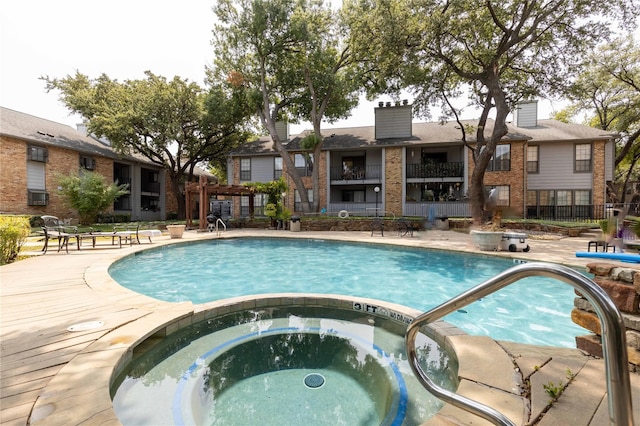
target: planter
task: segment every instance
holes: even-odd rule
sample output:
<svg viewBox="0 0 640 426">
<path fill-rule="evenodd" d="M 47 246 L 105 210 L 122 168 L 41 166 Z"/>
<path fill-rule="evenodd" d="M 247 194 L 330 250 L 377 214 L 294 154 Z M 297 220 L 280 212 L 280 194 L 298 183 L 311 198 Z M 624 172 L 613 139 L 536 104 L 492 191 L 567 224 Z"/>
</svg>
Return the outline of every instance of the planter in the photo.
<svg viewBox="0 0 640 426">
<path fill-rule="evenodd" d="M 476 247 L 483 251 L 498 251 L 500 247 L 500 243 L 502 239 L 503 233 L 502 231 L 492 231 L 472 230 L 470 233 L 473 242 Z"/>
<path fill-rule="evenodd" d="M 183 233 L 185 229 L 185 225 L 167 225 L 166 227 L 169 232 L 171 238 L 173 239 L 177 239 L 182 238 Z"/>
</svg>

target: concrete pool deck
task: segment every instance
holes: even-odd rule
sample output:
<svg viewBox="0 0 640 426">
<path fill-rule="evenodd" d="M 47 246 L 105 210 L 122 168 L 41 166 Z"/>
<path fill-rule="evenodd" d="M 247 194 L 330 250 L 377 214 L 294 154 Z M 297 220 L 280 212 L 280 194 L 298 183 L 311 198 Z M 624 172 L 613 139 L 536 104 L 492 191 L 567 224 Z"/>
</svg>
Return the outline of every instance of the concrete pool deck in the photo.
<svg viewBox="0 0 640 426">
<path fill-rule="evenodd" d="M 110 404 L 109 383 L 113 370 L 134 343 L 154 334 L 170 320 L 177 320 L 171 327 L 180 327 L 199 317 L 202 307 L 188 303 L 167 303 L 134 293 L 117 285 L 107 274 L 108 265 L 119 258 L 140 250 L 177 242 L 164 235 L 152 243 L 114 248 L 107 246 L 58 253 L 54 251 L 0 267 L 0 329 L 1 347 L 0 370 L 0 423 L 4 425 L 119 424 Z M 493 341 L 488 337 L 455 335 L 450 338 L 460 358 L 460 392 L 500 409 L 517 424 L 527 424 L 530 409 L 532 418 L 541 415 L 540 425 L 609 425 L 603 360 L 595 360 L 574 349 L 549 348 Z M 394 244 L 478 253 L 465 233 L 433 230 L 419 232 L 413 237 L 399 237 L 392 231 L 372 237 L 370 232 L 298 232 L 244 229 L 224 232 L 222 237 L 251 236 L 270 236 L 300 238 L 327 238 L 336 240 Z M 501 252 L 489 254 L 531 261 L 544 261 L 582 267 L 594 260 L 575 257 L 575 251 L 585 251 L 589 238 L 576 237 L 557 239 L 529 239 L 530 253 Z M 447 405 L 429 424 L 437 425 L 489 423 Z M 542 385 L 568 383 L 568 371 L 574 376 L 561 396 L 543 416 L 549 398 Z M 634 404 L 634 420 L 640 424 L 640 375 L 630 373 Z M 531 394 L 520 398 L 514 366 L 531 384 Z M 214 234 L 187 231 L 182 240 L 217 238 Z"/>
</svg>

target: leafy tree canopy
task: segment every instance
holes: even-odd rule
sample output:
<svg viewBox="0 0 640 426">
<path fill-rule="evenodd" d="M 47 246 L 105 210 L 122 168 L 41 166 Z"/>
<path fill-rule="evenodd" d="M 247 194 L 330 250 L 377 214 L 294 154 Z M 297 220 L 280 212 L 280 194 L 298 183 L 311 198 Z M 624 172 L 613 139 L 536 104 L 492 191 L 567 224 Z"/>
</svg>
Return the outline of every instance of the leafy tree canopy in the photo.
<svg viewBox="0 0 640 426">
<path fill-rule="evenodd" d="M 246 139 L 243 128 L 244 118 L 247 114 L 246 103 L 242 93 L 222 84 L 212 86 L 206 91 L 194 83 L 175 76 L 171 81 L 147 71 L 145 80 L 127 80 L 121 83 L 103 74 L 94 80 L 78 72 L 73 76 L 69 75 L 61 79 L 45 77 L 47 90 L 59 90 L 62 102 L 72 111 L 81 115 L 86 119 L 89 132 L 98 137 L 106 137 L 117 152 L 129 154 L 140 154 L 152 162 L 166 169 L 172 184 L 172 189 L 178 201 L 180 217 L 184 217 L 184 198 L 180 190 L 180 183 L 191 178 L 196 165 L 210 162 L 216 165 L 224 165 L 226 153 Z"/>
<path fill-rule="evenodd" d="M 618 132 L 620 136 L 616 149 L 616 178 L 610 193 L 615 201 L 624 202 L 629 181 L 637 181 L 640 177 L 640 142 L 640 47 L 631 35 L 605 43 L 591 54 L 585 57 L 582 70 L 573 84 L 568 87 L 567 95 L 573 103 L 560 113 L 568 119 L 583 113 L 588 125 L 608 131 Z"/>
<path fill-rule="evenodd" d="M 319 158 L 322 141 L 320 125 L 323 120 L 330 122 L 347 116 L 349 112 L 357 103 L 358 82 L 352 75 L 355 68 L 351 67 L 351 56 L 345 41 L 346 30 L 342 25 L 338 15 L 320 0 L 219 0 L 214 8 L 219 22 L 215 29 L 213 43 L 215 54 L 214 66 L 209 69 L 209 79 L 213 82 L 227 81 L 245 91 L 248 103 L 272 138 L 276 149 L 282 156 L 286 171 L 291 177 L 306 208 L 317 210 L 319 197 L 314 197 L 314 207 L 309 207 L 306 189 L 276 130 L 276 122 L 282 120 L 291 122 L 310 121 L 313 125 L 316 144 L 306 147 L 312 151 L 314 160 Z M 314 167 L 312 179 L 314 192 L 319 188 L 318 167 Z"/>
<path fill-rule="evenodd" d="M 350 46 L 364 77 L 362 81 L 369 95 L 377 93 L 395 93 L 405 88 L 415 95 L 414 107 L 426 116 L 431 105 L 439 105 L 458 121 L 459 111 L 454 108 L 449 100 L 468 92 L 470 105 L 480 108 L 480 118 L 471 147 L 475 166 L 471 177 L 469 192 L 474 222 L 480 223 L 484 204 L 484 174 L 497 144 L 508 132 L 506 118 L 517 102 L 548 93 L 557 93 L 576 72 L 579 64 L 576 60 L 609 35 L 609 24 L 633 17 L 633 2 L 621 0 L 608 3 L 606 8 L 597 0 L 517 1 L 451 0 L 345 0 L 345 17 L 350 29 Z M 495 116 L 494 126 L 486 126 L 490 114 Z M 467 141 L 464 126 L 460 123 L 463 143 Z"/>
</svg>

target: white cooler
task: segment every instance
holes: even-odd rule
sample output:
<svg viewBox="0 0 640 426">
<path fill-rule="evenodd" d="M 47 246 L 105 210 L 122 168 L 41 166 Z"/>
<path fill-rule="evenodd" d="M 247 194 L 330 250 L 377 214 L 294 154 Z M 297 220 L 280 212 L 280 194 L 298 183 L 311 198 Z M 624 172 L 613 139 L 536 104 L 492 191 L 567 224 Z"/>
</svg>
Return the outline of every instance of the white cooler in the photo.
<svg viewBox="0 0 640 426">
<path fill-rule="evenodd" d="M 514 252 L 521 250 L 524 252 L 529 252 L 530 248 L 526 241 L 526 233 L 504 233 L 501 239 L 500 244 L 500 250 Z"/>
</svg>

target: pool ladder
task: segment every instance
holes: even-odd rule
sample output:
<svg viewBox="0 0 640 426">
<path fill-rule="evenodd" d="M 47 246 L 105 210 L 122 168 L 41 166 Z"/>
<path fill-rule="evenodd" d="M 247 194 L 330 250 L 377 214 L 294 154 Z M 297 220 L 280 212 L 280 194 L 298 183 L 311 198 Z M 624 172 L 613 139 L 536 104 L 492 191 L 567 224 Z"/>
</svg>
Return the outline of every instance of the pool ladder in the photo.
<svg viewBox="0 0 640 426">
<path fill-rule="evenodd" d="M 219 224 L 221 224 L 224 229 L 225 232 L 226 230 L 226 225 L 224 221 L 220 218 L 217 218 L 216 222 L 215 223 L 215 228 L 216 236 L 220 236 L 221 234 L 220 227 L 219 229 Z"/>
<path fill-rule="evenodd" d="M 561 265 L 542 263 L 525 263 L 512 267 L 479 285 L 416 317 L 407 329 L 405 341 L 409 363 L 417 378 L 428 391 L 445 402 L 481 417 L 497 425 L 515 426 L 511 420 L 497 410 L 471 399 L 447 390 L 435 384 L 426 374 L 419 364 L 416 351 L 415 338 L 420 328 L 509 285 L 523 278 L 531 276 L 544 276 L 561 280 L 580 292 L 594 307 L 601 324 L 603 350 L 606 372 L 609 417 L 612 425 L 622 426 L 633 425 L 632 399 L 626 348 L 625 328 L 621 314 L 604 290 L 594 282 L 570 268 Z"/>
</svg>

